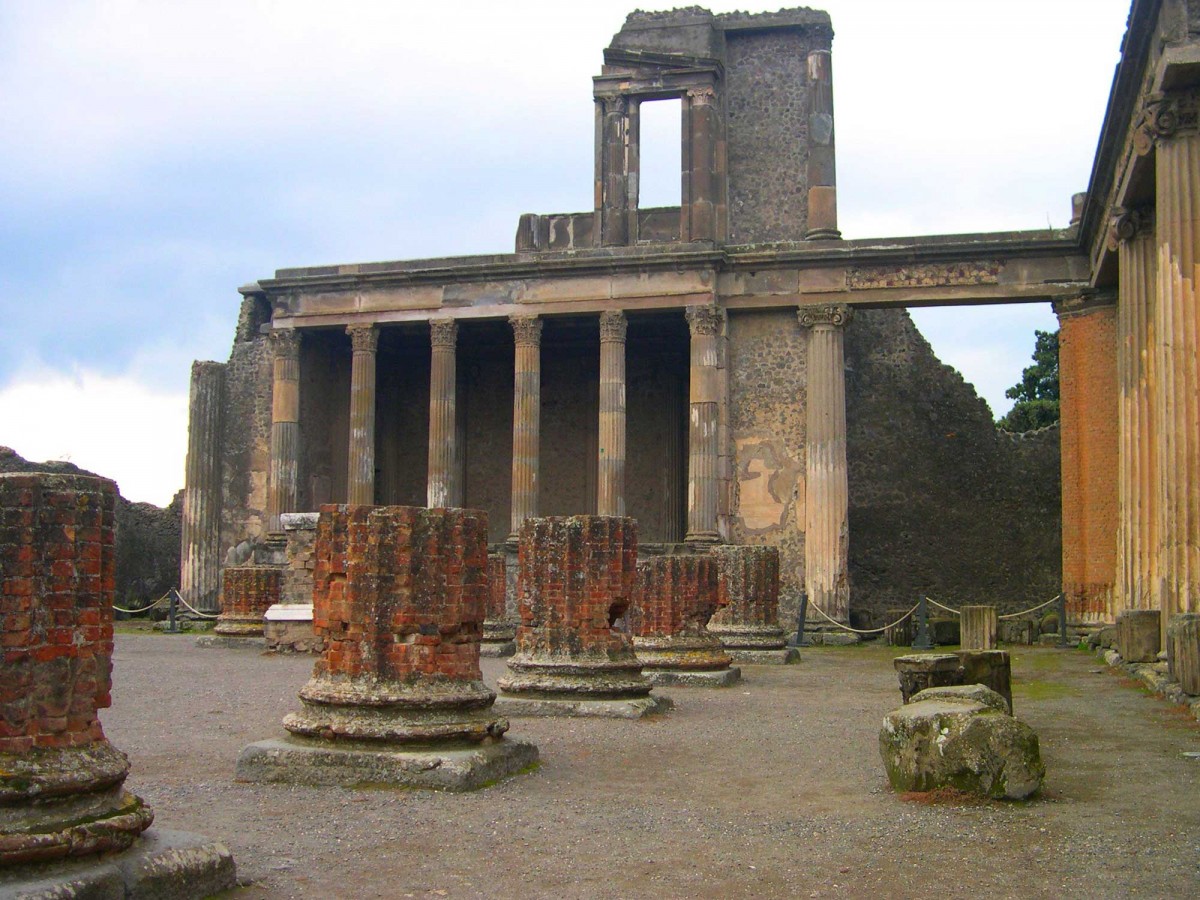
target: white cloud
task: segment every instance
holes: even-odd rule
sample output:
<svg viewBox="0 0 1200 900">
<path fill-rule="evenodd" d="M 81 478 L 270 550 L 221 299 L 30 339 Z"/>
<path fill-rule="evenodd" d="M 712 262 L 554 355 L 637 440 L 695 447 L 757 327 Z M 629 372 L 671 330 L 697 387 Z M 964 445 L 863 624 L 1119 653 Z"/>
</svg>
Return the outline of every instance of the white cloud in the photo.
<svg viewBox="0 0 1200 900">
<path fill-rule="evenodd" d="M 116 481 L 125 498 L 165 506 L 183 483 L 183 466 L 187 436 L 187 392 L 162 392 L 148 386 L 147 381 L 127 376 L 112 377 L 81 370 L 70 376 L 54 372 L 26 372 L 0 390 L 0 442 L 30 461 L 65 460 Z"/>
</svg>

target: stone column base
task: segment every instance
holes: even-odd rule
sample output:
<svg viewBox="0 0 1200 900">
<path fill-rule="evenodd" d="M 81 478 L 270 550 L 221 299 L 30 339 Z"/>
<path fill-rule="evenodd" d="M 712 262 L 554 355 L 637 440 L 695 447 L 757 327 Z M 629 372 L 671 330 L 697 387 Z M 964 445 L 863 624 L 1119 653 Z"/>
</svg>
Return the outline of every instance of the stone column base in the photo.
<svg viewBox="0 0 1200 900">
<path fill-rule="evenodd" d="M 490 658 L 506 658 L 514 655 L 516 651 L 516 647 L 515 640 L 494 641 L 490 642 L 485 639 L 480 645 L 480 656 Z"/>
<path fill-rule="evenodd" d="M 660 696 L 646 696 L 624 699 L 591 699 L 572 697 L 543 697 L 505 694 L 500 692 L 493 707 L 507 716 L 522 717 L 593 717 L 635 719 L 666 712 L 674 706 L 670 698 Z"/>
<path fill-rule="evenodd" d="M 709 687 L 728 687 L 741 681 L 741 669 L 737 667 L 728 667 L 718 670 L 659 669 L 651 667 L 643 667 L 643 673 L 655 686 L 674 685 Z"/>
<path fill-rule="evenodd" d="M 799 649 L 784 647 L 779 649 L 766 650 L 726 648 L 733 662 L 738 663 L 756 665 L 787 665 L 796 663 L 800 661 Z"/>
<path fill-rule="evenodd" d="M 213 632 L 218 635 L 233 637 L 263 637 L 263 620 L 261 616 L 255 617 L 222 616 L 218 617 Z"/>
<path fill-rule="evenodd" d="M 191 833 L 152 828 L 143 833 L 132 847 L 122 852 L 88 860 L 77 860 L 21 866 L 0 870 L 0 897 L 169 897 L 178 900 L 197 900 L 236 887 L 236 867 L 229 850 L 221 843 Z"/>
<path fill-rule="evenodd" d="M 404 749 L 365 741 L 326 740 L 292 735 L 286 738 L 261 741 L 247 746 L 239 755 L 236 768 L 236 779 L 243 782 L 280 783 L 357 788 L 384 786 L 461 792 L 479 789 L 527 769 L 538 761 L 538 748 L 530 742 L 503 738 L 479 744 L 463 742 L 443 746 L 431 745 Z"/>
<path fill-rule="evenodd" d="M 260 635 L 245 635 L 241 636 L 224 634 L 203 635 L 196 638 L 194 643 L 197 648 L 246 649 L 261 651 L 267 647 L 264 637 Z"/>
</svg>

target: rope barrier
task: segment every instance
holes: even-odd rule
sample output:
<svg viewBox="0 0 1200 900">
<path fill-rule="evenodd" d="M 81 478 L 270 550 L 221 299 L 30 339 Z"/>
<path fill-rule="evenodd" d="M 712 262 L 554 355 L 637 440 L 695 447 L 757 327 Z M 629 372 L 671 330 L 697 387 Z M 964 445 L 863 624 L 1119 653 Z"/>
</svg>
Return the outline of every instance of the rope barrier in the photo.
<svg viewBox="0 0 1200 900">
<path fill-rule="evenodd" d="M 926 600 L 930 603 L 952 614 L 961 616 L 961 612 L 938 602 L 926 596 Z"/>
<path fill-rule="evenodd" d="M 872 629 L 856 629 L 835 620 L 817 606 L 810 601 L 808 606 L 815 610 L 828 621 L 841 629 L 858 634 L 870 634 L 883 632 L 900 624 L 912 615 L 917 610 L 917 605 L 914 605 L 908 612 L 891 624 Z"/>
<path fill-rule="evenodd" d="M 1021 612 L 1002 615 L 998 616 L 998 619 L 1010 619 L 1019 617 L 1039 610 L 1054 603 L 1060 599 L 1061 593 L 1053 598 L 1039 605 Z"/>
<path fill-rule="evenodd" d="M 217 619 L 220 614 L 210 614 L 204 613 L 196 609 L 186 602 L 177 591 L 173 591 L 181 604 L 195 615 L 207 619 Z"/>
<path fill-rule="evenodd" d="M 113 609 L 120 612 L 130 614 L 136 614 L 144 612 L 157 606 L 167 599 L 173 591 L 169 591 L 165 594 L 147 606 L 137 609 L 128 609 L 120 607 L 114 604 Z"/>
</svg>

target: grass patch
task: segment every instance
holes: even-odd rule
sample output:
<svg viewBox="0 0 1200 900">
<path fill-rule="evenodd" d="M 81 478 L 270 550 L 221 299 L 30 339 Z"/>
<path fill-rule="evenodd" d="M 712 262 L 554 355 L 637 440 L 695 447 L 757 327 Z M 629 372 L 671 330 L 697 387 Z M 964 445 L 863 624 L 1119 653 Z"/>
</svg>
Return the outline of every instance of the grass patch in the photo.
<svg viewBox="0 0 1200 900">
<path fill-rule="evenodd" d="M 1021 681 L 1014 679 L 1013 688 L 1014 694 L 1023 698 L 1036 701 L 1058 699 L 1065 697 L 1078 695 L 1080 692 L 1075 688 L 1059 682 L 1038 679 L 1029 681 Z"/>
</svg>

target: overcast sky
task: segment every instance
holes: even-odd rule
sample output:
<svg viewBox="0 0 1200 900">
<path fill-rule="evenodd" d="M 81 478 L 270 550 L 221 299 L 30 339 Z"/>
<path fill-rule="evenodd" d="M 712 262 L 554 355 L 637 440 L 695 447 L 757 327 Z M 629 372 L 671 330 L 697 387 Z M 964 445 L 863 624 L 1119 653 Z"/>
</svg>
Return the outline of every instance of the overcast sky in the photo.
<svg viewBox="0 0 1200 900">
<path fill-rule="evenodd" d="M 193 359 L 226 360 L 239 306 L 236 287 L 294 265 L 510 251 L 519 213 L 588 210 L 591 206 L 593 123 L 591 77 L 634 1 L 407 4 L 396 2 L 176 2 L 0 0 L 0 416 L 0 442 L 35 460 L 65 458 L 118 480 L 126 497 L 164 504 L 182 484 L 189 368 Z M 840 225 L 846 238 L 1065 227 L 1072 193 L 1085 189 L 1130 0 L 823 0 L 833 19 Z M 914 314 L 942 359 L 963 371 L 998 413 L 1009 407 L 1002 394 L 1029 361 L 1035 330 L 1057 327 L 1049 308 L 1039 305 Z M 709 3 L 713 11 L 775 9 L 777 5 Z"/>
</svg>

